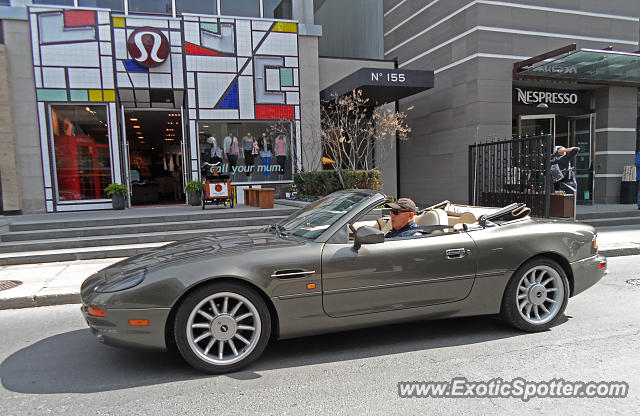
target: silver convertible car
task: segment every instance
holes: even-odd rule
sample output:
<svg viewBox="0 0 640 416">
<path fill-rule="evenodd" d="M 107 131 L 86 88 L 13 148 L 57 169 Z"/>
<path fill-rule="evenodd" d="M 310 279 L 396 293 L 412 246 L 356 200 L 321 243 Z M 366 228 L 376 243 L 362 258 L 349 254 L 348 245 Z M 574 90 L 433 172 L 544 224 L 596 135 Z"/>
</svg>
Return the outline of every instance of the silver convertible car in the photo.
<svg viewBox="0 0 640 416">
<path fill-rule="evenodd" d="M 598 253 L 595 228 L 575 222 L 531 218 L 523 203 L 501 208 L 465 206 L 444 202 L 419 212 L 415 219 L 422 232 L 411 237 L 384 239 L 391 223 L 382 206 L 386 196 L 373 190 L 338 191 L 296 212 L 283 221 L 259 231 L 224 233 L 165 245 L 152 252 L 123 260 L 89 277 L 81 286 L 82 310 L 93 334 L 102 342 L 113 346 L 176 349 L 191 366 L 209 373 L 234 372 L 259 357 L 270 339 L 281 339 L 412 320 L 499 314 L 509 324 L 523 331 L 543 331 L 553 326 L 563 314 L 569 299 L 598 282 L 606 272 L 606 259 Z"/>
</svg>

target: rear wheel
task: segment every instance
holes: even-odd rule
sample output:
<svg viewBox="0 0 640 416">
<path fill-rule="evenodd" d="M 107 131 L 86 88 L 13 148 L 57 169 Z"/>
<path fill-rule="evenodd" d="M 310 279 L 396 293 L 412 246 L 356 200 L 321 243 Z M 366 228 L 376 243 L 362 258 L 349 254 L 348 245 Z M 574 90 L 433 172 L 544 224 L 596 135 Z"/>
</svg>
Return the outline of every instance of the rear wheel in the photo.
<svg viewBox="0 0 640 416">
<path fill-rule="evenodd" d="M 547 330 L 557 322 L 564 311 L 568 302 L 569 290 L 568 280 L 566 274 L 560 265 L 552 259 L 540 258 L 528 261 L 516 271 L 506 287 L 502 302 L 501 315 L 506 322 L 524 331 L 535 332 Z"/>
<path fill-rule="evenodd" d="M 250 363 L 261 355 L 269 340 L 271 324 L 268 308 L 260 296 L 252 290 L 242 285 L 224 282 L 208 284 L 188 295 L 178 309 L 174 325 L 175 342 L 183 358 L 196 369 L 211 373 L 223 373 L 236 371 Z"/>
</svg>

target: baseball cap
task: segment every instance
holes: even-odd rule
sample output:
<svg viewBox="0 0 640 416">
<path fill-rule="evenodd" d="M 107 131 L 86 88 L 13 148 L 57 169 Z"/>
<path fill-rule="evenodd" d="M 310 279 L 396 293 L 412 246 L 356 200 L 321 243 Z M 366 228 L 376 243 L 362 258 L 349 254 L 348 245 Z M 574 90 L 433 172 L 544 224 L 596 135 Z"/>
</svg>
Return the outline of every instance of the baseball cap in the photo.
<svg viewBox="0 0 640 416">
<path fill-rule="evenodd" d="M 415 203 L 409 198 L 401 198 L 394 202 L 386 203 L 385 206 L 394 209 L 408 211 L 413 212 L 417 212 L 417 207 Z"/>
<path fill-rule="evenodd" d="M 555 146 L 554 149 L 553 155 L 554 153 L 554 155 L 558 153 L 558 151 L 563 147 L 561 146 Z"/>
</svg>

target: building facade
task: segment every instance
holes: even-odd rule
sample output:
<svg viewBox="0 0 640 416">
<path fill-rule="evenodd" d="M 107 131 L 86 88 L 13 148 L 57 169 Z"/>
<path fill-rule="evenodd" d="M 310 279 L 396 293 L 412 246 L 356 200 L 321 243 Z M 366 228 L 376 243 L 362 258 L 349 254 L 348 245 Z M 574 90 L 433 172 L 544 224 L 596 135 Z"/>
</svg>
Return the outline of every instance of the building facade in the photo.
<svg viewBox="0 0 640 416">
<path fill-rule="evenodd" d="M 632 165 L 637 145 L 638 99 L 640 56 L 632 53 L 639 50 L 639 33 L 640 3 L 634 0 L 610 2 L 574 0 L 551 1 L 541 0 L 517 0 L 501 2 L 477 0 L 430 1 L 404 0 L 384 0 L 384 58 L 397 60 L 400 69 L 430 69 L 435 71 L 435 88 L 401 101 L 401 109 L 413 106 L 409 121 L 413 129 L 411 140 L 401 144 L 398 169 L 400 193 L 426 204 L 447 200 L 468 201 L 468 146 L 478 141 L 494 140 L 537 134 L 552 134 L 557 145 L 582 147 L 576 162 L 578 182 L 578 203 L 618 203 L 623 166 Z M 514 64 L 529 70 L 515 71 Z"/>
<path fill-rule="evenodd" d="M 301 166 L 300 149 L 319 123 L 318 46 L 321 28 L 313 24 L 313 5 L 310 0 L 176 1 L 111 0 L 107 1 L 62 0 L 25 2 L 12 0 L 0 7 L 3 41 L 0 51 L 0 88 L 4 104 L 0 119 L 2 123 L 2 211 L 6 213 L 52 212 L 112 208 L 104 189 L 110 182 L 128 185 L 132 205 L 157 202 L 184 201 L 183 186 L 188 181 L 201 179 L 206 163 L 217 164 L 236 186 L 287 183 Z"/>
</svg>

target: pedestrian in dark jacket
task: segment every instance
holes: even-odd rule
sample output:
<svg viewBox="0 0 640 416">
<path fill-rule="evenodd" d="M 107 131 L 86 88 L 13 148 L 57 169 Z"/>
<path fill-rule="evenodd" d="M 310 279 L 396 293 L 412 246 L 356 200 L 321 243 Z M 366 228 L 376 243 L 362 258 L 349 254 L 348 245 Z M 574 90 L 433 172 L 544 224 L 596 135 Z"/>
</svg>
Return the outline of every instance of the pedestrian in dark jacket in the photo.
<svg viewBox="0 0 640 416">
<path fill-rule="evenodd" d="M 552 165 L 556 164 L 560 172 L 562 172 L 562 178 L 554 182 L 554 189 L 563 191 L 567 194 L 577 194 L 577 184 L 574 171 L 572 167 L 571 162 L 576 156 L 581 149 L 578 147 L 565 148 L 561 146 L 555 146 L 554 153 L 551 163 Z"/>
<path fill-rule="evenodd" d="M 640 209 L 640 152 L 639 150 L 636 154 L 635 164 L 636 168 L 636 181 L 638 190 L 637 195 L 637 201 L 639 211 Z"/>
</svg>

